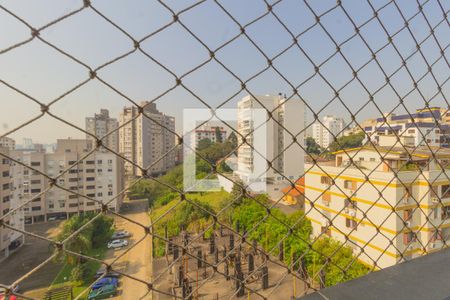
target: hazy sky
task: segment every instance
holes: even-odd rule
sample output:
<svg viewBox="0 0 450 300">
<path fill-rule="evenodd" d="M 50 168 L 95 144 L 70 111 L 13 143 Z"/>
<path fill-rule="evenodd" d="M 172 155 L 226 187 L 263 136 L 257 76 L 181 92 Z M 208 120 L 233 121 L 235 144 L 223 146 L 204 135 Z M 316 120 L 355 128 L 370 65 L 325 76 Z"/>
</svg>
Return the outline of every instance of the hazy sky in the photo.
<svg viewBox="0 0 450 300">
<path fill-rule="evenodd" d="M 32 42 L 0 55 L 0 79 L 47 104 L 89 77 L 88 70 L 35 38 Z M 133 43 L 129 38 L 88 8 L 42 31 L 41 37 L 72 55 L 84 63 L 95 68 L 133 49 Z M 99 76 L 135 101 L 151 100 L 174 85 L 174 77 L 142 54 L 136 52 L 98 71 Z M 208 60 L 208 51 L 179 24 L 174 24 L 154 35 L 141 44 L 143 50 L 179 76 Z M 93 6 L 138 40 L 172 21 L 171 13 L 156 1 L 93 0 Z M 51 106 L 50 111 L 83 128 L 84 118 L 92 115 L 101 108 L 108 108 L 113 116 L 117 116 L 122 107 L 131 103 L 95 79 L 88 83 Z M 214 1 L 207 1 L 180 15 L 180 20 L 209 47 L 215 49 L 239 33 L 239 28 L 219 7 Z M 240 90 L 240 83 L 217 63 L 212 61 L 184 78 L 183 83 L 198 96 L 212 106 L 217 106 Z M 65 0 L 1 0 L 0 5 L 21 17 L 34 27 L 38 28 L 65 14 L 82 6 L 83 1 Z M 241 36 L 217 52 L 216 57 L 239 77 L 245 80 L 267 67 L 266 60 L 246 37 Z M 0 105 L 1 135 L 38 115 L 41 107 L 0 83 Z M 271 14 L 247 27 L 246 32 L 269 57 L 273 57 L 292 43 L 292 38 Z M 51 143 L 66 136 L 83 137 L 82 133 L 50 117 L 46 116 L 11 135 L 20 144 L 23 137 L 32 137 L 36 142 Z M 314 73 L 313 66 L 295 45 L 274 61 L 274 65 L 292 84 L 297 85 Z M 273 10 L 294 34 L 299 34 L 315 22 L 313 15 L 302 0 L 282 0 Z M 315 63 L 319 64 L 335 52 L 335 47 L 319 25 L 299 37 L 299 44 Z M 183 88 L 178 87 L 157 101 L 160 110 L 177 118 L 177 129 L 180 131 L 182 108 L 205 107 Z M 0 8 L 0 51 L 30 37 L 30 29 Z M 263 0 L 220 0 L 222 4 L 239 23 L 245 24 L 268 10 Z M 316 112 L 331 100 L 334 93 L 318 75 L 299 89 L 299 93 Z M 341 8 L 337 8 L 321 18 L 321 22 L 337 43 L 341 43 L 354 34 L 353 26 Z M 275 94 L 279 92 L 290 94 L 291 88 L 277 73 L 270 69 L 248 83 L 248 88 L 255 94 Z M 352 72 L 340 55 L 336 55 L 321 67 L 320 71 L 334 87 L 339 88 L 352 78 Z M 442 57 L 433 67 L 434 80 L 429 73 L 417 86 L 427 100 L 437 92 L 435 78 L 440 86 L 450 75 L 449 65 Z M 355 37 L 340 48 L 354 68 L 359 68 L 369 60 L 371 55 L 361 38 Z M 368 95 L 355 80 L 340 93 L 345 104 L 355 113 L 368 101 Z M 363 24 L 374 15 L 366 0 L 342 0 L 343 6 L 356 24 Z M 387 42 L 387 36 L 376 19 L 364 25 L 360 32 L 372 49 L 377 50 Z M 384 76 L 374 61 L 358 72 L 359 78 L 372 94 L 384 84 Z M 405 25 L 396 7 L 391 3 L 379 12 L 379 17 L 388 32 L 392 35 Z M 378 60 L 386 73 L 390 74 L 401 65 L 401 60 L 391 44 L 378 53 Z M 450 7 L 450 1 L 429 0 L 424 6 L 423 12 L 433 27 L 444 18 L 439 3 L 448 11 Z M 407 57 L 417 49 L 409 31 L 405 29 L 394 37 L 393 41 L 403 57 Z M 389 86 L 376 93 L 374 99 L 383 111 L 391 111 L 398 103 L 398 98 Z M 406 95 L 412 88 L 412 81 L 404 68 L 390 79 L 400 95 Z M 429 36 L 430 30 L 421 13 L 408 24 L 418 42 Z M 416 81 L 426 72 L 427 66 L 419 52 L 408 60 L 407 65 Z M 439 48 L 434 38 L 429 38 L 422 45 L 421 49 L 430 65 L 440 57 Z M 435 30 L 435 35 L 443 49 L 450 44 L 450 31 L 448 22 L 443 22 Z M 396 1 L 405 18 L 409 18 L 418 11 L 416 0 Z M 336 5 L 336 1 L 315 0 L 307 2 L 318 15 Z M 321 113 L 336 114 L 349 120 L 349 114 L 341 103 L 336 100 Z M 408 109 L 414 109 L 424 104 L 421 94 L 414 90 L 404 99 Z M 442 86 L 442 94 L 432 101 L 431 105 L 448 106 L 444 100 L 450 93 L 450 82 Z M 379 115 L 375 105 L 368 105 L 357 116 L 358 120 Z M 196 1 L 174 0 L 164 2 L 176 12 Z M 370 0 L 376 10 L 391 1 Z M 235 107 L 236 101 L 247 93 L 242 92 L 225 106 Z M 444 55 L 450 60 L 448 47 Z"/>
</svg>

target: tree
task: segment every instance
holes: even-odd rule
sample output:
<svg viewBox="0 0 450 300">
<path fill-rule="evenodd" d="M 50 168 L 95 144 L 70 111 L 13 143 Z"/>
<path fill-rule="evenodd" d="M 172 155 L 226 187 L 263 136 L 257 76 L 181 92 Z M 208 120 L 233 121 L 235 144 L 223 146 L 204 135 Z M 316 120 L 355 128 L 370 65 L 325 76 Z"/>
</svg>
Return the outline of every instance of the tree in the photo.
<svg viewBox="0 0 450 300">
<path fill-rule="evenodd" d="M 238 145 L 238 139 L 234 131 L 233 130 L 227 139 L 231 144 L 232 148 L 235 149 Z"/>
<path fill-rule="evenodd" d="M 205 139 L 201 139 L 198 143 L 197 148 L 196 146 L 196 151 L 201 151 L 210 147 L 211 147 L 212 143 L 210 139 L 204 138 Z"/>
<path fill-rule="evenodd" d="M 320 147 L 312 137 L 307 137 L 305 143 L 306 141 L 306 152 L 309 154 L 319 154 L 321 153 L 321 149 Z"/>
<path fill-rule="evenodd" d="M 222 133 L 220 127 L 216 126 L 215 129 L 216 142 L 218 143 L 222 143 L 223 142 Z"/>
<path fill-rule="evenodd" d="M 362 141 L 364 140 L 365 134 L 364 132 L 360 132 L 355 134 L 351 134 L 347 136 L 343 136 L 336 139 L 336 141 L 332 142 L 329 146 L 328 151 L 333 152 L 345 149 L 361 147 L 362 145 Z"/>
</svg>

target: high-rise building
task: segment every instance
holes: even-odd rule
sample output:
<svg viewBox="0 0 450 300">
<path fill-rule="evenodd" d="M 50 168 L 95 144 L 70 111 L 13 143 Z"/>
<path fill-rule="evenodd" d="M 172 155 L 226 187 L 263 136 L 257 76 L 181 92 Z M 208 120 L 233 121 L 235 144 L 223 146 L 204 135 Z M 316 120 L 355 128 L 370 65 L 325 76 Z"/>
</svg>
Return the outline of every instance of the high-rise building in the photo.
<svg viewBox="0 0 450 300">
<path fill-rule="evenodd" d="M 84 158 L 91 147 L 91 140 L 63 139 L 57 141 L 55 153 L 46 153 L 42 151 L 16 150 L 11 153 L 12 157 L 33 169 L 24 166 L 16 163 L 12 163 L 13 185 L 13 199 L 29 203 L 24 206 L 25 223 L 29 224 L 35 222 L 45 221 L 51 218 L 66 218 L 77 213 L 88 211 L 99 211 L 101 207 L 100 203 L 107 204 L 110 210 L 119 210 L 123 197 L 119 195 L 124 186 L 123 160 L 113 153 L 106 151 L 96 151 Z M 41 172 L 51 177 L 59 176 L 62 172 L 70 166 L 74 166 L 57 179 L 58 184 L 71 191 L 98 201 L 94 201 L 72 193 L 58 187 L 53 187 L 38 197 L 38 195 L 49 187 L 49 181 Z"/>
<path fill-rule="evenodd" d="M 304 104 L 299 98 L 286 99 L 280 95 L 275 96 L 267 95 L 265 96 L 256 96 L 258 101 L 251 96 L 247 96 L 238 102 L 238 144 L 240 145 L 238 149 L 238 169 L 235 173 L 247 184 L 258 181 L 268 183 L 272 183 L 284 181 L 282 174 L 293 182 L 303 175 L 304 165 L 304 150 L 297 144 L 304 145 L 303 133 L 304 125 Z M 262 174 L 256 174 L 258 169 L 266 170 L 265 166 L 258 166 L 257 160 L 260 154 L 266 152 L 263 158 L 264 162 L 269 162 L 272 167 Z M 256 114 L 255 109 L 263 109 L 264 118 L 261 120 L 255 118 Z M 264 122 L 265 128 L 261 126 Z M 242 137 L 246 137 L 244 142 Z M 269 111 L 271 116 L 269 119 Z M 294 143 L 294 136 L 296 140 Z"/>
<path fill-rule="evenodd" d="M 175 157 L 176 151 L 172 151 L 175 145 L 175 141 L 173 132 L 175 131 L 175 118 L 164 114 L 158 111 L 155 103 L 145 102 L 141 102 L 139 107 L 143 107 L 143 114 L 140 114 L 137 106 L 125 107 L 120 114 L 119 122 L 120 126 L 119 133 L 119 152 L 127 159 L 148 170 L 150 174 L 162 174 L 175 166 Z M 129 162 L 125 162 L 125 168 L 127 176 L 142 176 L 141 170 Z"/>
<path fill-rule="evenodd" d="M 94 117 L 86 117 L 85 122 L 85 130 L 90 133 L 94 135 L 98 138 L 102 138 L 107 134 L 114 130 L 118 128 L 118 122 L 116 118 L 110 118 L 108 109 L 101 109 L 99 114 L 95 114 Z M 117 153 L 119 147 L 118 144 L 118 132 L 117 130 L 112 133 L 102 140 L 103 145 L 107 147 Z M 86 135 L 86 139 L 91 140 L 94 147 L 95 145 L 95 138 L 89 135 Z"/>
<path fill-rule="evenodd" d="M 312 126 L 312 136 L 318 145 L 326 150 L 334 140 L 334 139 L 341 136 L 345 127 L 345 123 L 343 119 L 332 115 L 327 115 L 319 122 L 315 122 Z"/>
<path fill-rule="evenodd" d="M 330 236 L 350 246 L 358 258 L 368 264 L 384 268 L 408 259 L 446 247 L 442 241 L 449 242 L 450 230 L 449 226 L 450 214 L 450 172 L 448 168 L 450 153 L 449 149 L 430 146 L 401 146 L 393 147 L 393 137 L 380 137 L 380 145 L 368 145 L 355 149 L 349 149 L 335 153 L 335 160 L 305 165 L 306 172 L 304 188 L 305 194 L 305 215 L 311 222 L 314 236 Z"/>
<path fill-rule="evenodd" d="M 0 160 L 0 217 L 2 217 L 11 211 L 19 207 L 18 199 L 14 199 L 12 196 L 13 189 L 11 171 L 11 161 L 6 157 L 1 155 Z M 0 227 L 0 261 L 9 256 L 11 252 L 24 243 L 24 235 L 17 231 L 4 227 Z M 3 220 L 3 221 L 13 227 L 23 231 L 24 229 L 24 223 L 23 210 L 18 209 Z M 0 147 L 0 152 L 9 156 L 11 149 L 4 147 Z"/>
</svg>

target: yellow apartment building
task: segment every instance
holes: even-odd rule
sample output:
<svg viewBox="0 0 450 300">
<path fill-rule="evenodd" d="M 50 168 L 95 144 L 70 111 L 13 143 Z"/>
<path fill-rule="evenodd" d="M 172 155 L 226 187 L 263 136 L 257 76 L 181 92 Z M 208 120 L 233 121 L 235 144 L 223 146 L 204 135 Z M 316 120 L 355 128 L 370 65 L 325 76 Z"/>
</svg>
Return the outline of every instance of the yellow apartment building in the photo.
<svg viewBox="0 0 450 300">
<path fill-rule="evenodd" d="M 384 268 L 421 255 L 441 249 L 447 245 L 443 242 L 450 236 L 450 149 L 422 147 L 395 147 L 391 145 L 365 146 L 335 153 L 335 159 L 328 162 L 305 165 L 305 214 L 312 224 L 314 236 L 328 235 L 347 244 L 353 249 L 359 260 L 377 268 Z"/>
</svg>

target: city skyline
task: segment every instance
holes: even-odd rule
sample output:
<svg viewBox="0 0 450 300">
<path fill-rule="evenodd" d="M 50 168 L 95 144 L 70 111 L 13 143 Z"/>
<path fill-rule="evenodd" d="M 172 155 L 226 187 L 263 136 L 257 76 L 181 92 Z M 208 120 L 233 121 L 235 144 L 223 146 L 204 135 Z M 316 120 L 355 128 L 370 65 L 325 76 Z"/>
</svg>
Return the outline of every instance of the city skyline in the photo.
<svg viewBox="0 0 450 300">
<path fill-rule="evenodd" d="M 4 66 L 0 72 L 0 79 L 46 104 L 89 77 L 88 70 L 36 39 L 29 44 L 0 56 L 0 64 Z M 91 12 L 83 12 L 41 32 L 42 36 L 94 68 L 128 51 L 133 51 L 132 41 Z M 175 78 L 158 66 L 142 53 L 136 52 L 98 72 L 99 76 L 136 102 L 151 100 L 175 84 Z M 208 51 L 180 26 L 175 25 L 143 42 L 141 47 L 179 76 L 197 65 L 209 60 Z M 83 129 L 84 116 L 92 115 L 102 108 L 108 108 L 112 116 L 117 117 L 122 108 L 132 104 L 97 80 L 92 80 L 53 105 L 49 111 Z M 234 95 L 224 107 L 234 107 L 241 98 L 247 95 L 247 91 L 240 91 L 240 82 L 213 60 L 183 79 L 183 84 L 214 108 Z M 159 26 L 171 21 L 171 14 L 159 4 L 140 1 L 134 6 L 124 6 L 114 1 L 95 1 L 94 6 L 125 28 L 138 40 Z M 334 56 L 318 70 L 337 89 L 353 78 L 352 72 L 340 55 L 334 55 L 335 47 L 322 29 L 316 27 L 301 38 L 309 41 L 300 45 L 315 64 L 320 64 L 327 56 Z M 205 2 L 195 7 L 196 15 L 208 16 L 213 23 L 204 27 L 203 18 L 193 18 L 183 13 L 180 18 L 213 49 L 239 34 L 239 27 L 232 21 L 213 3 Z M 217 53 L 216 57 L 238 76 L 244 80 L 254 75 L 250 71 L 264 70 L 267 59 L 245 38 L 241 37 Z M 40 114 L 40 107 L 1 83 L 0 98 L 4 106 L 0 114 L 0 135 Z M 405 71 L 401 70 L 390 79 L 400 96 L 407 95 L 403 103 L 410 110 L 432 99 L 431 106 L 447 106 L 444 95 L 448 90 L 448 85 L 443 85 L 441 94 L 434 95 L 435 81 L 429 74 L 417 84 L 421 93 L 408 94 L 414 83 Z M 264 51 L 270 58 L 292 44 L 292 39 L 274 18 L 270 17 L 249 27 L 247 33 L 257 45 L 264 45 Z M 11 135 L 16 140 L 33 136 L 38 143 L 48 143 L 58 137 L 80 137 L 84 134 L 46 115 Z M 59 14 L 79 7 L 79 2 L 57 3 L 48 1 L 49 5 L 24 4 L 20 1 L 6 1 L 2 4 L 12 11 L 16 11 L 33 25 L 38 28 Z M 274 61 L 274 65 L 291 83 L 298 84 L 315 73 L 314 67 L 304 54 L 295 45 Z M 173 115 L 178 121 L 176 131 L 181 132 L 182 108 L 205 108 L 187 89 L 178 87 L 155 102 L 161 111 Z M 300 2 L 286 1 L 274 7 L 296 34 L 315 21 L 310 9 Z M 340 92 L 340 97 L 356 116 L 357 121 L 369 118 L 377 108 L 371 103 L 364 109 L 362 104 L 370 99 L 358 82 L 353 81 Z M 247 88 L 255 95 L 280 93 L 291 95 L 292 88 L 270 67 L 254 80 L 248 81 Z M 299 94 L 314 111 L 318 111 L 334 97 L 334 91 L 317 75 L 298 90 Z M 408 34 L 395 35 L 393 41 L 403 57 L 414 54 L 406 63 L 416 81 L 426 71 L 423 67 L 424 62 Z M 324 27 L 331 32 L 337 42 L 342 42 L 354 33 L 351 25 L 340 9 L 322 19 Z M 243 25 L 264 11 L 263 1 L 230 1 L 223 5 L 234 13 Z M 0 45 L 2 49 L 28 37 L 28 28 L 1 10 L 3 28 L 8 28 Z M 342 54 L 358 68 L 371 59 L 371 53 L 358 37 L 341 47 Z M 372 93 L 385 84 L 385 76 L 374 60 L 358 72 L 358 77 Z M 387 42 L 387 36 L 376 21 L 372 21 L 360 30 L 363 37 L 371 39 L 370 46 L 375 52 Z M 381 66 L 388 75 L 401 65 L 401 59 L 391 46 L 377 52 Z M 374 95 L 374 102 L 385 112 L 391 111 L 399 98 L 388 84 Z M 372 8 L 363 2 L 354 2 L 350 5 L 343 3 L 344 8 L 352 15 L 358 16 L 354 23 L 361 24 L 373 15 Z M 379 11 L 379 16 L 390 33 L 403 26 L 399 13 L 390 8 Z M 340 100 L 335 100 L 321 114 L 338 114 L 347 120 L 352 118 Z M 409 25 L 418 37 L 427 35 L 427 23 L 416 17 Z M 424 43 L 421 50 L 430 53 L 427 59 L 428 64 L 432 64 L 439 53 L 437 46 Z M 315 12 L 322 13 L 336 1 L 321 1 L 309 4 Z M 437 81 L 443 82 L 440 70 L 445 70 L 445 62 L 441 59 L 432 65 Z M 407 18 L 415 11 L 415 5 L 402 0 L 401 10 Z M 442 44 L 446 44 L 450 32 L 448 28 L 440 26 L 436 30 Z M 440 13 L 439 7 L 431 4 L 425 7 L 430 14 Z M 171 5 L 180 10 L 188 4 L 171 1 Z M 314 112 L 306 108 L 310 123 Z M 269 33 L 272 39 L 269 44 L 265 33 Z M 374 9 L 380 9 L 382 4 L 374 5 Z M 300 11 L 305 18 L 297 18 Z M 70 30 L 71 36 L 63 35 Z M 94 33 L 88 28 L 97 28 Z"/>
</svg>

